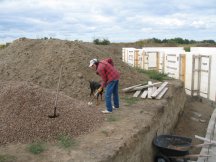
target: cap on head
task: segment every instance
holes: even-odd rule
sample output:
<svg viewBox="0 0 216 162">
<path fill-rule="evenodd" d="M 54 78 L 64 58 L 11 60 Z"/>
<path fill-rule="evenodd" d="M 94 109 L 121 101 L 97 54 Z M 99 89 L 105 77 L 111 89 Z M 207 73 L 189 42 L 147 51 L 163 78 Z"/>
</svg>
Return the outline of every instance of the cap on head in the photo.
<svg viewBox="0 0 216 162">
<path fill-rule="evenodd" d="M 90 60 L 89 68 L 90 67 L 92 67 L 95 63 L 99 62 L 98 59 L 94 59 Z"/>
</svg>

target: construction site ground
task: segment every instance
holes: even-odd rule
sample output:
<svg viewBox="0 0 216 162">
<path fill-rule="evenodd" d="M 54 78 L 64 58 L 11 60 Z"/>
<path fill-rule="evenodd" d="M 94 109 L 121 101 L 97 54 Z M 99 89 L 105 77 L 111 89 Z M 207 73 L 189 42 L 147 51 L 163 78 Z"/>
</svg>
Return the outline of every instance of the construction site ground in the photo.
<svg viewBox="0 0 216 162">
<path fill-rule="evenodd" d="M 200 99 L 193 99 L 190 97 L 189 96 L 185 105 L 184 111 L 181 117 L 180 117 L 175 129 L 174 128 L 173 134 L 179 135 L 180 136 L 184 136 L 192 138 L 192 141 L 193 145 L 200 144 L 204 142 L 195 138 L 195 135 L 200 135 L 198 136 L 204 137 L 206 136 L 207 128 L 214 108 L 211 104 L 211 103 L 204 101 Z M 201 148 L 193 148 L 190 150 L 191 154 L 199 154 L 201 150 Z"/>
<path fill-rule="evenodd" d="M 62 148 L 59 144 L 57 140 L 46 142 L 47 141 L 42 141 L 45 147 L 45 151 L 41 154 L 35 155 L 29 152 L 28 149 L 31 143 L 12 143 L 0 146 L 0 155 L 9 155 L 13 158 L 12 162 L 22 162 L 26 161 L 31 162 L 62 162 L 85 161 L 86 157 L 90 161 L 103 161 L 103 156 L 108 157 L 113 155 L 113 151 L 117 151 L 119 146 L 123 142 L 132 134 L 138 129 L 144 125 L 148 126 L 153 122 L 152 119 L 158 118 L 157 114 L 161 109 L 161 105 L 163 105 L 165 101 L 163 100 L 153 100 L 131 99 L 131 94 L 127 95 L 121 94 L 121 105 L 120 109 L 113 112 L 113 114 L 104 115 L 104 120 L 96 130 L 92 132 L 90 136 L 83 135 L 73 138 L 76 143 L 69 148 Z M 180 118 L 174 131 L 170 133 L 177 135 L 184 136 L 193 138 L 193 143 L 195 144 L 202 143 L 195 139 L 193 135 L 205 136 L 206 130 L 211 113 L 213 108 L 206 103 L 203 103 L 197 100 L 189 100 L 185 106 L 184 112 Z M 95 111 L 99 112 L 105 109 L 103 101 L 101 101 L 99 106 L 95 106 L 96 102 L 94 102 L 94 105 L 90 107 L 88 111 Z M 190 118 L 193 117 L 198 119 L 207 120 L 205 122 L 196 121 Z M 199 153 L 200 149 L 191 150 L 191 153 Z M 201 117 L 197 117 L 196 114 L 201 114 Z M 91 156 L 87 157 L 86 151 Z M 147 156 L 148 156 L 148 153 L 142 153 Z M 127 130 L 131 128 L 131 131 Z M 169 96 L 170 94 L 166 94 Z"/>
<path fill-rule="evenodd" d="M 57 162 L 80 162 L 88 160 L 89 161 L 101 161 L 106 160 L 110 155 L 110 157 L 120 150 L 119 146 L 124 147 L 130 150 L 131 143 L 135 146 L 134 139 L 138 142 L 136 138 L 136 133 L 140 131 L 142 127 L 145 127 L 147 132 L 150 129 L 154 129 L 153 123 L 159 119 L 160 119 L 160 115 L 163 111 L 163 106 L 165 102 L 166 104 L 166 99 L 158 100 L 154 100 L 148 99 L 144 100 L 139 98 L 137 99 L 132 98 L 132 94 L 124 95 L 126 94 L 121 94 L 121 106 L 119 110 L 115 110 L 112 114 L 103 115 L 104 119 L 100 126 L 89 134 L 84 134 L 72 139 L 76 142 L 72 147 L 68 148 L 63 148 L 59 145 L 57 140 L 46 142 L 47 141 L 42 141 L 45 146 L 45 151 L 40 154 L 36 155 L 29 152 L 28 149 L 31 143 L 11 143 L 0 147 L 0 151 L 1 155 L 10 155 L 15 158 L 13 160 L 17 162 Z M 95 111 L 99 112 L 105 109 L 103 101 L 101 101 L 99 106 L 95 106 L 95 101 L 92 106 L 88 108 L 88 111 Z M 149 158 L 149 153 L 143 151 L 143 155 Z M 151 143 L 150 139 L 145 139 L 145 143 Z M 171 96 L 172 91 L 169 91 L 166 97 Z M 156 134 L 151 134 L 152 138 Z M 57 121 L 60 119 L 56 119 Z"/>
<path fill-rule="evenodd" d="M 99 81 L 100 79 L 92 70 L 88 68 L 89 60 L 96 57 L 100 59 L 109 57 L 113 58 L 115 65 L 121 74 L 120 85 L 120 89 L 134 85 L 147 82 L 149 77 L 130 67 L 121 61 L 121 45 L 97 46 L 90 43 L 75 42 L 58 40 L 40 40 L 18 39 L 6 48 L 0 51 L 0 115 L 0 161 L 7 162 L 69 162 L 87 159 L 94 161 L 103 161 L 103 159 L 111 156 L 120 149 L 119 146 L 123 145 L 126 149 L 128 144 L 133 145 L 130 141 L 124 142 L 132 136 L 142 127 L 148 129 L 154 129 L 154 121 L 158 120 L 166 100 L 153 100 L 149 99 L 145 100 L 132 98 L 132 94 L 126 95 L 120 91 L 120 109 L 111 114 L 105 115 L 100 112 L 105 109 L 104 101 L 100 102 L 99 106 L 95 106 L 95 100 L 92 107 L 87 105 L 90 98 L 89 80 L 94 80 Z M 206 129 L 213 108 L 206 103 L 202 103 L 195 100 L 188 100 L 183 113 L 173 133 L 178 135 L 187 136 L 193 138 L 195 134 L 205 136 Z M 60 116 L 54 120 L 47 117 L 53 113 L 53 111 L 60 66 L 63 65 L 62 78 L 57 110 Z M 35 155 L 28 151 L 28 147 L 35 141 L 44 143 L 45 149 L 41 154 Z M 74 143 L 70 148 L 66 149 L 59 146 L 58 136 L 66 135 L 73 139 Z M 178 95 L 175 90 L 169 90 L 165 98 L 169 99 L 170 97 Z M 179 81 L 172 80 L 174 86 L 179 84 Z M 144 152 L 145 156 L 150 156 L 149 152 Z M 151 143 L 150 139 L 146 139 L 146 143 Z M 194 116 L 194 114 L 201 114 L 201 117 Z M 192 152 L 197 153 L 198 149 Z M 156 134 L 151 134 L 152 138 Z"/>
</svg>

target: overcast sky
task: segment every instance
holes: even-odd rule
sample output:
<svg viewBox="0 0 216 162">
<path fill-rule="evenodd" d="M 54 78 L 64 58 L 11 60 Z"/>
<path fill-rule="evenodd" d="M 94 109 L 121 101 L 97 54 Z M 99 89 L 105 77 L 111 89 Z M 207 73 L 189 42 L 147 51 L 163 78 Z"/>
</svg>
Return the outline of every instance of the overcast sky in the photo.
<svg viewBox="0 0 216 162">
<path fill-rule="evenodd" d="M 51 37 L 70 40 L 74 40 L 77 39 L 87 41 L 91 41 L 95 38 L 106 38 L 113 42 L 124 42 L 135 41 L 141 39 L 153 38 L 153 37 L 161 39 L 179 37 L 198 40 L 211 39 L 216 40 L 216 0 L 105 0 L 107 1 L 101 0 L 0 0 L 0 43 L 11 41 L 20 37 L 34 38 Z"/>
</svg>

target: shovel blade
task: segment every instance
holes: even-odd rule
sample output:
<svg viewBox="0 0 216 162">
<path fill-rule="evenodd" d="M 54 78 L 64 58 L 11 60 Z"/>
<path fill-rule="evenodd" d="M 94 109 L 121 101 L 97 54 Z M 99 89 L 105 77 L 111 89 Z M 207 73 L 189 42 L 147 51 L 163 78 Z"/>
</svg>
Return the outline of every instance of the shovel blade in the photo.
<svg viewBox="0 0 216 162">
<path fill-rule="evenodd" d="M 59 116 L 60 115 L 56 113 L 56 111 L 57 107 L 55 105 L 54 110 L 54 114 L 52 115 L 47 116 L 50 118 L 55 118 Z"/>
<path fill-rule="evenodd" d="M 50 115 L 47 117 L 51 118 L 55 118 L 59 116 L 59 114 L 56 115 L 55 113 L 54 115 Z"/>
</svg>

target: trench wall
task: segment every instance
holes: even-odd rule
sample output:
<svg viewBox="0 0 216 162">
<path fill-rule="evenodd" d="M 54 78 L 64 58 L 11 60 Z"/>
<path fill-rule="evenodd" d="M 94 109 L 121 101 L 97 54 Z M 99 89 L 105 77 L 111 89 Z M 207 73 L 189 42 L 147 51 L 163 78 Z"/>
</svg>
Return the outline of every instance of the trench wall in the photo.
<svg viewBox="0 0 216 162">
<path fill-rule="evenodd" d="M 186 102 L 186 96 L 183 85 L 179 83 L 179 84 L 172 86 L 169 87 L 169 92 L 160 108 L 159 108 L 157 113 L 159 113 L 152 119 L 152 123 L 149 126 L 141 127 L 139 131 L 134 134 L 129 140 L 128 138 L 128 143 L 125 144 L 125 147 L 122 147 L 115 156 L 102 160 L 103 161 L 108 162 L 112 161 L 113 162 L 153 162 L 153 158 L 154 156 L 155 150 L 152 144 L 152 141 L 155 136 L 160 134 L 169 133 L 175 126 L 177 122 L 180 115 L 182 114 L 185 102 Z"/>
</svg>

